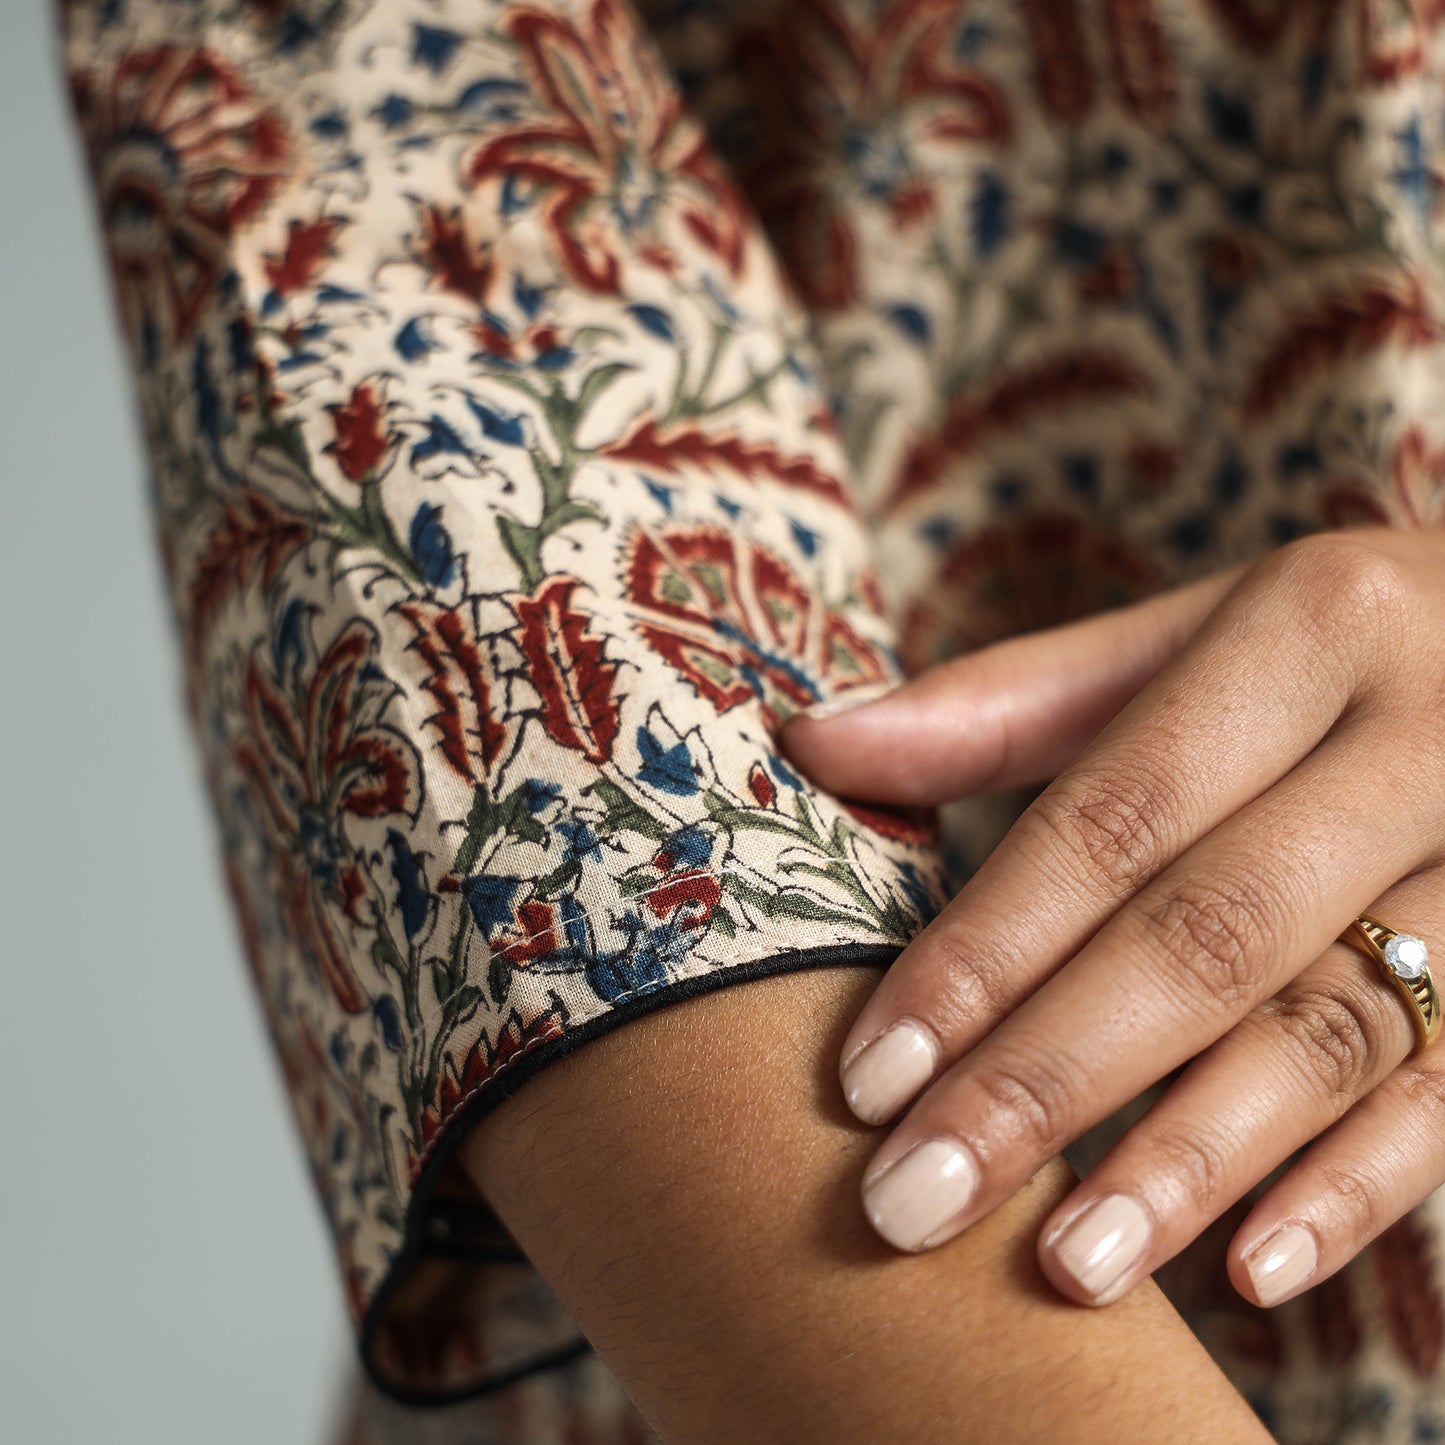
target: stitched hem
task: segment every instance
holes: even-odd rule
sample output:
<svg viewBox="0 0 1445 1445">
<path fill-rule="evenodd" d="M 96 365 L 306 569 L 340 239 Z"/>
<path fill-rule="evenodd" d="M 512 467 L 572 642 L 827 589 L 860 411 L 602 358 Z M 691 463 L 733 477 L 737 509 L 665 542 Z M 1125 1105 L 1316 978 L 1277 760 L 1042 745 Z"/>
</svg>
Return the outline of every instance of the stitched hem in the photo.
<svg viewBox="0 0 1445 1445">
<path fill-rule="evenodd" d="M 557 1058 L 631 1020 L 662 1007 L 745 981 L 817 967 L 857 964 L 890 964 L 904 951 L 900 945 L 849 943 L 779 951 L 760 959 L 729 965 L 649 990 L 567 1031 L 562 1036 L 544 1041 L 456 1108 L 446 1122 L 416 1180 L 405 1217 L 403 1244 L 373 1296 L 363 1318 L 359 1344 L 362 1367 L 379 1393 L 403 1405 L 439 1407 L 488 1396 L 541 1372 L 559 1367 L 590 1352 L 591 1344 L 579 1334 L 578 1341 L 467 1385 L 436 1389 L 411 1386 L 383 1374 L 375 1358 L 377 1335 L 386 1304 L 414 1263 L 439 1254 L 426 1229 L 433 1210 L 431 1196 L 446 1163 L 467 1129 Z M 479 1218 L 495 1218 L 486 1207 L 446 1204 L 444 1210 L 465 1212 Z M 498 1262 L 526 1263 L 526 1255 L 499 1247 L 493 1257 Z M 465 1257 L 482 1264 L 487 1257 L 470 1250 Z M 448 1250 L 443 1257 L 463 1257 Z"/>
</svg>

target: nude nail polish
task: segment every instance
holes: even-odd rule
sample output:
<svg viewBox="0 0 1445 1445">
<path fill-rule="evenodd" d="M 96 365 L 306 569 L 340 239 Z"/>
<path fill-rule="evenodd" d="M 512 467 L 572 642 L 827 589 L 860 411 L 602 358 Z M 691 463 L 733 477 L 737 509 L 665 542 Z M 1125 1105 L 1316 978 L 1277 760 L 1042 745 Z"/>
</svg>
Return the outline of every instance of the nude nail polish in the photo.
<svg viewBox="0 0 1445 1445">
<path fill-rule="evenodd" d="M 894 1024 L 852 1056 L 842 1075 L 844 1093 L 851 1110 L 863 1122 L 877 1124 L 894 1117 L 931 1077 L 936 1066 L 935 1047 L 923 1030 L 906 1020 Z"/>
<path fill-rule="evenodd" d="M 1049 1244 L 1059 1263 L 1097 1303 L 1106 1303 L 1111 1297 L 1110 1292 L 1142 1254 L 1149 1241 L 1152 1226 L 1148 1214 L 1136 1200 L 1124 1194 L 1112 1194 L 1101 1197 Z"/>
<path fill-rule="evenodd" d="M 864 1205 L 874 1227 L 882 1237 L 902 1250 L 916 1251 L 943 1241 L 958 1232 L 958 1227 L 949 1227 L 969 1204 L 977 1190 L 980 1173 L 971 1153 L 954 1140 L 928 1139 L 912 1148 L 886 1169 L 864 1184 Z"/>
<path fill-rule="evenodd" d="M 1318 1247 L 1312 1232 L 1300 1225 L 1285 1225 L 1271 1234 L 1244 1257 L 1243 1261 L 1262 1304 L 1268 1306 L 1277 1303 L 1293 1292 L 1313 1274 L 1318 1264 Z"/>
</svg>

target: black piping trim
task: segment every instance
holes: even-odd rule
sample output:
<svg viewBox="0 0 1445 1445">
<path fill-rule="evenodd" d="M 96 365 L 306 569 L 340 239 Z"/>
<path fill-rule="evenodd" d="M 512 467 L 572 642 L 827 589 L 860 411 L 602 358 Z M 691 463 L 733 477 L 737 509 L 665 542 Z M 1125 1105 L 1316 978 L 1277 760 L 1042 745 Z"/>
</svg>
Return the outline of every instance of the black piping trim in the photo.
<svg viewBox="0 0 1445 1445">
<path fill-rule="evenodd" d="M 590 1352 L 590 1342 L 584 1339 L 473 1384 L 444 1390 L 410 1387 L 382 1375 L 375 1360 L 376 1334 L 385 1305 L 410 1267 L 421 1258 L 438 1254 L 436 1241 L 428 1239 L 425 1223 L 431 1208 L 431 1195 L 450 1154 L 467 1129 L 556 1059 L 633 1019 L 670 1004 L 713 992 L 729 985 L 810 968 L 856 964 L 891 964 L 903 950 L 899 945 L 850 943 L 784 951 L 753 962 L 725 966 L 654 989 L 570 1029 L 566 1034 L 521 1056 L 484 1091 L 474 1096 L 453 1113 L 416 1183 L 404 1222 L 403 1243 L 377 1290 L 363 1320 L 359 1346 L 362 1365 L 370 1381 L 382 1395 L 403 1405 L 437 1407 L 488 1396 L 542 1371 L 559 1367 Z M 525 1262 L 525 1255 L 497 1257 Z"/>
<path fill-rule="evenodd" d="M 524 1265 L 528 1263 L 527 1257 L 519 1250 L 501 1245 L 492 1246 L 488 1245 L 458 1244 L 428 1240 L 423 1247 L 426 1258 L 441 1259 L 464 1263 Z"/>
</svg>

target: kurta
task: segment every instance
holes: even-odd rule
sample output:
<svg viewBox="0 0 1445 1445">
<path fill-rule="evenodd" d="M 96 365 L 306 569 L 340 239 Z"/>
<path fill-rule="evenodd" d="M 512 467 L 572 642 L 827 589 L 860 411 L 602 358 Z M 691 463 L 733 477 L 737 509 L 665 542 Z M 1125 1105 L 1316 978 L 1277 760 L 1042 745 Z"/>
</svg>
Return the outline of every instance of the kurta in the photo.
<svg viewBox="0 0 1445 1445">
<path fill-rule="evenodd" d="M 652 1009 L 777 971 L 892 960 L 986 855 L 1027 795 L 904 812 L 831 796 L 788 765 L 774 738 L 797 709 L 1014 634 L 1122 604 L 1330 526 L 1436 526 L 1445 512 L 1445 318 L 1439 224 L 1445 144 L 1445 5 L 1429 0 L 74 0 L 62 7 L 66 54 L 151 462 L 155 527 L 229 894 L 335 1248 L 367 1373 L 352 1438 L 612 1445 L 652 1435 L 565 1310 L 450 1158 L 461 1131 L 558 1057 Z M 1445 1200 L 1432 1195 L 1333 1278 L 1268 1312 L 1234 1294 L 1222 1254 L 1248 1198 L 1155 1277 L 1279 1441 L 1396 1444 L 1445 1438 Z M 1120 1134 L 1159 1086 L 1070 1151 L 1082 1168 Z"/>
</svg>

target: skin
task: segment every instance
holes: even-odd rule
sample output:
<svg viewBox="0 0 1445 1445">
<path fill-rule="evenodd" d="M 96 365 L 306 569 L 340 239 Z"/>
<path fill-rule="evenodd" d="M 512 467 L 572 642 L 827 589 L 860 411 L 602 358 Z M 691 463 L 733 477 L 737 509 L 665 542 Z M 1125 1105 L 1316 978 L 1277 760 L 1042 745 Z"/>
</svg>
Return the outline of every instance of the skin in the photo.
<svg viewBox="0 0 1445 1445">
<path fill-rule="evenodd" d="M 927 1445 L 1056 1441 L 1071 1445 L 1251 1445 L 1271 1438 L 1151 1281 L 1106 1316 L 1060 1299 L 1040 1276 L 1031 1245 L 1039 1224 L 1076 1181 L 1063 1159 L 1048 1160 L 973 1230 L 929 1256 L 900 1255 L 877 1239 L 857 1210 L 853 1181 L 880 1134 L 854 1120 L 839 1095 L 833 1065 L 845 1030 L 883 971 L 855 965 L 789 973 L 668 1005 L 555 1062 L 473 1127 L 459 1145 L 462 1162 L 666 1445 L 874 1444 L 893 1439 Z"/>
<path fill-rule="evenodd" d="M 1059 1150 L 1141 1091 L 1186 1064 L 1163 1098 L 1045 1218 L 1036 1241 L 1040 1267 L 1060 1293 L 1087 1305 L 1126 1301 L 1148 1276 L 1296 1150 L 1309 1146 L 1245 1217 L 1228 1250 L 1229 1277 L 1245 1299 L 1273 1305 L 1326 1278 L 1445 1181 L 1445 1051 L 1413 1055 L 1412 1013 L 1373 960 L 1338 939 L 1358 913 L 1445 945 L 1445 750 L 1438 719 L 1445 688 L 1445 534 L 1364 529 L 1306 538 L 1247 566 L 1121 611 L 1019 639 L 941 665 L 888 695 L 827 717 L 791 721 L 782 746 L 821 785 L 861 800 L 921 804 L 1052 778 L 982 868 L 895 963 L 846 1033 L 839 1068 L 894 1021 L 913 1020 L 933 1056 L 927 1074 L 884 1112 L 897 1121 L 868 1165 L 864 1188 L 921 1139 L 955 1140 L 976 1162 L 981 1181 L 972 1200 L 920 1249 L 975 1229 Z M 1150 1224 L 1147 1247 L 1113 1284 L 1087 1290 L 1062 1264 L 1053 1246 L 1061 1229 L 1109 1193 L 1137 1200 Z M 1318 1252 L 1314 1272 L 1281 1294 L 1263 1293 L 1246 1265 L 1250 1249 L 1287 1224 L 1301 1227 Z"/>
</svg>

